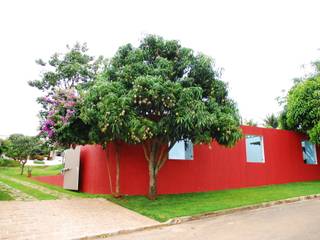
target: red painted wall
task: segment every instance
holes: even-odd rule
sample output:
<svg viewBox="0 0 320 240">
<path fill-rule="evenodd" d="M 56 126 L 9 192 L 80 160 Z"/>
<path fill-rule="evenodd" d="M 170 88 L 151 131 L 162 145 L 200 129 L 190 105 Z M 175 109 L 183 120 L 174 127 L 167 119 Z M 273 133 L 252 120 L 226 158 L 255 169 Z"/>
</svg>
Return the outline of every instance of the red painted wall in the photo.
<svg viewBox="0 0 320 240">
<path fill-rule="evenodd" d="M 42 182 L 47 183 L 53 185 L 59 186 L 63 186 L 63 175 L 56 175 L 52 176 L 42 176 L 32 177 L 32 179 Z"/>
<path fill-rule="evenodd" d="M 164 167 L 160 170 L 158 178 L 158 190 L 159 194 L 167 194 L 216 190 L 248 187 L 264 185 L 313 180 L 320 180 L 320 165 L 308 165 L 303 162 L 301 142 L 305 137 L 295 132 L 289 131 L 243 126 L 243 134 L 263 135 L 264 141 L 265 163 L 250 163 L 246 162 L 246 153 L 245 140 L 241 139 L 234 148 L 228 148 L 221 146 L 214 142 L 211 145 L 211 149 L 206 145 L 198 145 L 194 146 L 194 160 L 168 160 Z M 105 152 L 101 147 L 97 146 L 83 146 L 81 153 L 81 171 L 80 180 L 81 191 L 92 193 L 110 193 L 110 184 L 114 190 L 115 183 L 115 172 L 114 149 L 111 144 Z M 121 150 L 120 156 L 121 160 L 120 180 L 121 192 L 125 194 L 133 195 L 138 194 L 147 194 L 148 188 L 148 172 L 147 163 L 144 157 L 142 147 L 138 145 L 125 145 Z M 317 148 L 319 162 L 320 161 L 319 154 L 319 148 Z"/>
</svg>

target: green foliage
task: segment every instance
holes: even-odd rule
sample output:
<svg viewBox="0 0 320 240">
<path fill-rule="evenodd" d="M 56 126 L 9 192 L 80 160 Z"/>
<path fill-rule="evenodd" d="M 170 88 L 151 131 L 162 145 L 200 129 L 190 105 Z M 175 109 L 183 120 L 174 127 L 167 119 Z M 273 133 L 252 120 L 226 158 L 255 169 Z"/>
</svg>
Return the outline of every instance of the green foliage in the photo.
<svg viewBox="0 0 320 240">
<path fill-rule="evenodd" d="M 234 102 L 228 98 L 226 84 L 219 80 L 220 71 L 213 69 L 213 60 L 202 54 L 196 54 L 190 49 L 181 47 L 178 41 L 167 41 L 159 37 L 150 35 L 143 39 L 139 47 L 135 48 L 130 44 L 121 47 L 112 59 L 106 69 L 91 88 L 83 92 L 83 104 L 80 117 L 88 124 L 99 127 L 95 130 L 91 130 L 91 135 L 98 143 L 101 138 L 105 140 L 120 140 L 131 143 L 141 143 L 155 138 L 174 143 L 179 140 L 189 139 L 196 143 L 210 143 L 213 137 L 220 143 L 231 147 L 241 136 L 239 129 L 239 116 Z"/>
<path fill-rule="evenodd" d="M 12 158 L 16 160 L 20 160 L 27 159 L 27 157 L 31 155 L 33 150 L 37 143 L 37 139 L 34 137 L 25 136 L 21 134 L 12 134 L 8 139 L 6 142 L 6 153 L 5 151 L 6 156 Z"/>
<path fill-rule="evenodd" d="M 77 43 L 72 47 L 67 46 L 68 50 L 67 54 L 60 54 L 56 53 L 51 57 L 47 63 L 41 59 L 37 60 L 36 63 L 45 68 L 42 74 L 40 80 L 29 81 L 29 86 L 35 87 L 44 92 L 53 93 L 58 89 L 69 89 L 73 88 L 77 86 L 84 86 L 96 77 L 94 76 L 100 71 L 103 66 L 104 59 L 100 57 L 96 60 L 91 56 L 87 54 L 88 49 L 86 44 L 80 45 L 82 44 Z"/>
<path fill-rule="evenodd" d="M 0 167 L 18 167 L 20 165 L 17 161 L 6 159 L 0 158 Z"/>
<path fill-rule="evenodd" d="M 246 120 L 244 121 L 244 125 L 251 126 L 259 126 L 257 125 L 259 124 L 252 119 L 248 119 L 250 120 Z"/>
<path fill-rule="evenodd" d="M 311 141 L 317 144 L 320 144 L 320 78 L 320 74 L 316 74 L 313 76 L 309 77 L 303 81 L 299 82 L 289 91 L 287 98 L 287 103 L 284 109 L 283 113 L 285 122 L 288 129 L 294 129 L 309 135 Z"/>
<path fill-rule="evenodd" d="M 274 129 L 278 128 L 278 117 L 274 114 L 270 114 L 269 116 L 268 114 L 264 120 L 264 126 L 268 128 L 276 128 Z"/>
<path fill-rule="evenodd" d="M 34 160 L 34 164 L 43 164 L 45 163 L 41 160 Z"/>
<path fill-rule="evenodd" d="M 96 143 L 104 143 L 112 141 L 131 143 L 142 143 L 145 155 L 149 165 L 149 173 L 150 177 L 149 194 L 150 198 L 154 199 L 156 195 L 156 180 L 158 172 L 167 160 L 168 143 L 170 149 L 177 141 L 189 139 L 194 143 L 210 143 L 214 138 L 218 143 L 232 147 L 241 136 L 239 116 L 235 103 L 228 97 L 226 84 L 219 79 L 221 71 L 214 69 L 213 59 L 201 54 L 196 54 L 190 49 L 182 47 L 178 41 L 169 41 L 157 36 L 149 35 L 142 40 L 140 46 L 136 48 L 129 44 L 119 48 L 107 67 L 90 88 L 82 91 L 82 97 L 80 118 L 91 127 L 89 134 L 89 141 Z"/>
</svg>

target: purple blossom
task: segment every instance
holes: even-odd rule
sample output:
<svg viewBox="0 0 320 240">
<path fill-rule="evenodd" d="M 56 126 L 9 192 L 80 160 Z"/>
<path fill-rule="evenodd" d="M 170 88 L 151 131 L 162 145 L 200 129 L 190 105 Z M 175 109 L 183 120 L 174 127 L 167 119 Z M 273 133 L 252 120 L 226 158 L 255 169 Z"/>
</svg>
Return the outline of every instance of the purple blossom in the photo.
<svg viewBox="0 0 320 240">
<path fill-rule="evenodd" d="M 47 96 L 42 98 L 44 99 L 43 100 L 49 104 L 54 104 L 54 100 Z"/>
<path fill-rule="evenodd" d="M 61 127 L 61 124 L 66 125 L 75 114 L 76 112 L 75 107 L 77 103 L 78 98 L 76 91 L 73 89 L 70 90 L 58 90 L 54 95 L 50 96 L 43 97 L 43 101 L 47 103 L 47 113 L 46 117 L 42 123 L 41 129 L 40 129 L 42 133 L 46 133 L 49 138 L 53 138 L 58 129 L 57 128 Z"/>
</svg>

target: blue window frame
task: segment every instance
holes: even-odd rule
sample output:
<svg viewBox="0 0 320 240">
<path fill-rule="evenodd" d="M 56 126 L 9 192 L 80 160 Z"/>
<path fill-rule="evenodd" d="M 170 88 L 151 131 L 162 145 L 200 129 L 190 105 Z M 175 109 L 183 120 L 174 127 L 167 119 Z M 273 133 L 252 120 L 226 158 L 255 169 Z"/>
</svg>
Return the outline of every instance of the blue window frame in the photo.
<svg viewBox="0 0 320 240">
<path fill-rule="evenodd" d="M 303 159 L 306 164 L 317 164 L 317 160 L 316 149 L 315 145 L 309 141 L 303 141 L 301 142 L 303 154 Z"/>
<path fill-rule="evenodd" d="M 191 141 L 189 140 L 183 140 L 176 142 L 169 152 L 169 160 L 193 160 L 193 145 Z"/>
<path fill-rule="evenodd" d="M 245 136 L 246 148 L 246 152 L 247 162 L 256 163 L 264 163 L 265 161 L 264 150 L 263 137 L 261 136 L 251 135 L 247 135 Z"/>
</svg>

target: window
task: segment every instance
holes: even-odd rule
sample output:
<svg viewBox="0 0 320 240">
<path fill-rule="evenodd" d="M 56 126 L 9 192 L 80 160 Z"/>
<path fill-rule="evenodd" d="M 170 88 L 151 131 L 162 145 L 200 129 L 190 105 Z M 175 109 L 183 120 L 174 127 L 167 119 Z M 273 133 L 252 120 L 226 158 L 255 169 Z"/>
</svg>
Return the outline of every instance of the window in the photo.
<svg viewBox="0 0 320 240">
<path fill-rule="evenodd" d="M 264 153 L 263 138 L 262 136 L 248 135 L 246 135 L 245 138 L 246 144 L 246 148 L 247 162 L 260 163 L 264 163 L 265 161 Z"/>
<path fill-rule="evenodd" d="M 303 153 L 303 159 L 306 164 L 317 164 L 317 158 L 315 145 L 313 144 L 309 141 L 303 141 L 301 142 Z"/>
<path fill-rule="evenodd" d="M 193 145 L 191 141 L 189 140 L 184 140 L 176 142 L 169 152 L 169 159 L 178 160 L 193 160 Z"/>
</svg>

